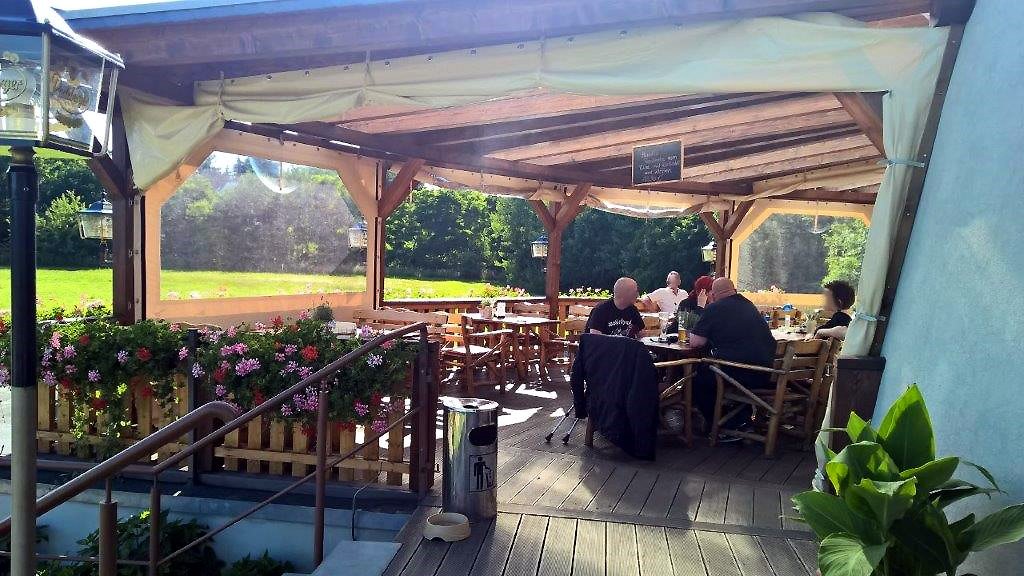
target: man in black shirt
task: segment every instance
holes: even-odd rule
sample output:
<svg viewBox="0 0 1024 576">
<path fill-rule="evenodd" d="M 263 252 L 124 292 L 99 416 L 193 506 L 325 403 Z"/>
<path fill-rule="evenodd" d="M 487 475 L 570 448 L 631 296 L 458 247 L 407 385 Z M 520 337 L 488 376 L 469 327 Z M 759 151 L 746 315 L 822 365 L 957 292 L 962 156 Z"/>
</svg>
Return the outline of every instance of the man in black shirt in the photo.
<svg viewBox="0 0 1024 576">
<path fill-rule="evenodd" d="M 613 290 L 613 298 L 598 305 L 592 310 L 587 323 L 585 332 L 597 334 L 626 336 L 634 339 L 644 327 L 643 319 L 635 305 L 639 292 L 637 283 L 633 279 L 625 277 L 616 281 Z"/>
<path fill-rule="evenodd" d="M 713 283 L 708 305 L 697 324 L 690 332 L 690 345 L 697 347 L 707 347 L 710 357 L 761 366 L 770 367 L 774 359 L 776 342 L 766 322 L 753 303 L 738 293 L 731 280 L 727 278 L 717 278 Z M 696 372 L 693 393 L 694 402 L 709 425 L 713 419 L 716 394 L 715 378 L 708 365 L 700 365 Z M 722 370 L 750 389 L 767 387 L 770 383 L 767 373 L 743 369 L 726 368 Z M 737 421 L 750 418 L 750 411 L 744 411 L 737 415 Z"/>
</svg>

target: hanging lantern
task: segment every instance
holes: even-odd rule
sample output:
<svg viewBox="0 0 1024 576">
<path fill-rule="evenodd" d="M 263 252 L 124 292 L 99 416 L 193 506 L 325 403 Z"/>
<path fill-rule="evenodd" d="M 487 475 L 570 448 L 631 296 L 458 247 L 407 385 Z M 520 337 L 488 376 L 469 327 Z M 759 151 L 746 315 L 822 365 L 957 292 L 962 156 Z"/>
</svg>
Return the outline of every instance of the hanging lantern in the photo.
<svg viewBox="0 0 1024 576">
<path fill-rule="evenodd" d="M 810 231 L 814 234 L 818 235 L 822 234 L 828 230 L 830 226 L 831 222 L 821 222 L 819 219 L 819 214 L 814 214 L 812 225 Z"/>
<path fill-rule="evenodd" d="M 0 146 L 24 146 L 41 148 L 40 153 L 60 156 L 91 156 L 94 152 L 94 140 L 100 143 L 99 154 L 105 153 L 109 139 L 117 75 L 123 64 L 120 58 L 72 31 L 57 12 L 42 4 L 24 0 L 14 0 L 10 13 L 6 10 L 0 41 Z"/>
<path fill-rule="evenodd" d="M 547 235 L 542 235 L 532 242 L 531 243 L 531 253 L 533 258 L 542 259 L 548 257 L 548 248 L 549 244 Z"/>
<path fill-rule="evenodd" d="M 85 209 L 78 212 L 79 228 L 81 238 L 86 239 L 98 239 L 102 241 L 113 239 L 113 215 L 112 204 L 104 198 L 91 204 Z"/>
<path fill-rule="evenodd" d="M 713 240 L 706 245 L 701 248 L 702 257 L 704 262 L 711 263 L 716 261 L 716 244 Z"/>
<path fill-rule="evenodd" d="M 368 227 L 365 221 L 361 221 L 356 223 L 348 229 L 348 233 L 349 247 L 357 249 L 366 249 L 368 246 Z"/>
</svg>

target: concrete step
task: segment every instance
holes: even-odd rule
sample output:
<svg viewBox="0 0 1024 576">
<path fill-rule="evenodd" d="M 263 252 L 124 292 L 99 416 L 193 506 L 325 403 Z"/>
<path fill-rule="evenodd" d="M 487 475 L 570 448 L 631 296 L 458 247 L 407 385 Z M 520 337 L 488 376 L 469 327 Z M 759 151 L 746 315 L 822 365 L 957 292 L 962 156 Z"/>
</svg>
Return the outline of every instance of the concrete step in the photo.
<svg viewBox="0 0 1024 576">
<path fill-rule="evenodd" d="M 395 542 L 353 541 L 341 541 L 327 556 L 322 564 L 310 575 L 290 573 L 283 576 L 380 576 L 384 571 L 402 544 Z"/>
</svg>

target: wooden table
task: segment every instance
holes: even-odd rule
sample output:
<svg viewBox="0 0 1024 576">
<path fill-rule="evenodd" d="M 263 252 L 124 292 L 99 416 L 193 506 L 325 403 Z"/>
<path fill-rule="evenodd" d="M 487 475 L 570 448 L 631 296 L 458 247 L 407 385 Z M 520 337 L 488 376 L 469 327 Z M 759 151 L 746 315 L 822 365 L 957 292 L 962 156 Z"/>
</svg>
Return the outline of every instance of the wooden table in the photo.
<svg viewBox="0 0 1024 576">
<path fill-rule="evenodd" d="M 475 323 L 487 324 L 511 330 L 513 334 L 511 349 L 516 366 L 517 375 L 520 380 L 524 379 L 528 371 L 528 364 L 531 358 L 529 351 L 531 333 L 536 334 L 540 349 L 544 350 L 545 342 L 550 339 L 554 329 L 560 321 L 540 317 L 508 314 L 503 317 L 484 318 L 478 313 L 463 314 Z M 542 357 L 539 372 L 543 375 L 545 370 Z"/>
<path fill-rule="evenodd" d="M 772 334 L 776 341 L 793 341 L 804 340 L 807 336 L 806 332 L 797 332 L 798 328 L 794 327 L 789 329 L 781 328 L 773 329 Z"/>
</svg>

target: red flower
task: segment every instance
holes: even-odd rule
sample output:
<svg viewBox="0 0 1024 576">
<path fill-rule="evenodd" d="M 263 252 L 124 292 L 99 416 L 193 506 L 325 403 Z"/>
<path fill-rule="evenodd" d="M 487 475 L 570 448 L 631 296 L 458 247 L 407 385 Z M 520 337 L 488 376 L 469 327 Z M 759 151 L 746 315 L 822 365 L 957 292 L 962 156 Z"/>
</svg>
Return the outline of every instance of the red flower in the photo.
<svg viewBox="0 0 1024 576">
<path fill-rule="evenodd" d="M 371 399 L 371 405 L 375 406 L 379 406 L 382 402 L 382 398 L 381 394 L 375 392 L 375 393 L 372 394 Z"/>
<path fill-rule="evenodd" d="M 136 356 L 141 362 L 146 362 L 152 359 L 152 354 L 148 348 L 144 347 L 139 347 L 136 352 Z"/>
<path fill-rule="evenodd" d="M 308 362 L 312 362 L 316 360 L 319 354 L 317 348 L 311 345 L 308 345 L 301 349 L 300 354 L 303 359 Z"/>
<path fill-rule="evenodd" d="M 219 384 L 223 383 L 226 378 L 227 374 L 227 369 L 223 367 L 218 367 L 213 373 L 213 378 L 215 382 Z"/>
<path fill-rule="evenodd" d="M 301 433 L 308 438 L 309 437 L 313 437 L 316 433 L 316 428 L 312 425 L 306 424 L 301 427 Z"/>
<path fill-rule="evenodd" d="M 88 334 L 82 334 L 78 340 L 80 345 L 82 346 L 86 346 L 90 343 L 90 338 Z"/>
<path fill-rule="evenodd" d="M 272 319 L 272 326 L 275 328 L 279 329 L 284 326 L 284 321 L 282 317 L 279 315 Z"/>
<path fill-rule="evenodd" d="M 256 390 L 253 395 L 253 400 L 255 405 L 261 405 L 265 400 L 265 398 L 261 391 Z"/>
<path fill-rule="evenodd" d="M 73 389 L 73 384 L 70 378 L 66 377 L 60 378 L 59 383 L 61 387 L 65 390 L 70 391 Z"/>
<path fill-rule="evenodd" d="M 107 406 L 107 401 L 101 398 L 93 398 L 91 402 L 92 408 L 96 410 L 104 410 Z"/>
<path fill-rule="evenodd" d="M 146 385 L 141 388 L 140 393 L 142 397 L 147 398 L 152 397 L 153 393 L 153 389 L 150 385 Z"/>
</svg>

